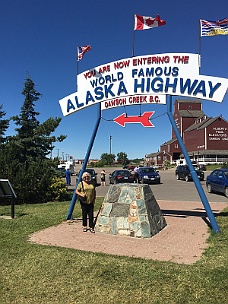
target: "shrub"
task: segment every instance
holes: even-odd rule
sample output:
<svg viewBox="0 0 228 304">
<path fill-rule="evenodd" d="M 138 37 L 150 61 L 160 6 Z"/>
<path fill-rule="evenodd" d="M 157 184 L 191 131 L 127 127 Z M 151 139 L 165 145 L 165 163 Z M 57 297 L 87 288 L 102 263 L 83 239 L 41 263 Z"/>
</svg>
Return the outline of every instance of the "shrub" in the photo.
<svg viewBox="0 0 228 304">
<path fill-rule="evenodd" d="M 52 182 L 48 189 L 47 194 L 47 199 L 49 199 L 49 201 L 61 201 L 68 200 L 70 199 L 70 195 L 67 189 L 66 183 L 65 182 L 62 178 L 58 177 L 53 177 L 52 180 Z"/>
<path fill-rule="evenodd" d="M 228 162 L 224 162 L 221 167 L 224 168 L 228 168 Z"/>
</svg>

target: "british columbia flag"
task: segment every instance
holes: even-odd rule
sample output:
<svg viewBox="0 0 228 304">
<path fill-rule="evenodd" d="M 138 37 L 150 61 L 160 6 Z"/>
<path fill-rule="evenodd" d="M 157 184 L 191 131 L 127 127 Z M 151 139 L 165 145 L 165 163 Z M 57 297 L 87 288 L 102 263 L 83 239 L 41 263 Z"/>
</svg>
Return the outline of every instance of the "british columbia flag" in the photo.
<svg viewBox="0 0 228 304">
<path fill-rule="evenodd" d="M 204 36 L 211 36 L 220 35 L 224 35 L 228 34 L 228 18 L 227 18 L 220 20 L 216 21 L 212 21 L 200 20 L 201 28 L 201 37 Z"/>
</svg>

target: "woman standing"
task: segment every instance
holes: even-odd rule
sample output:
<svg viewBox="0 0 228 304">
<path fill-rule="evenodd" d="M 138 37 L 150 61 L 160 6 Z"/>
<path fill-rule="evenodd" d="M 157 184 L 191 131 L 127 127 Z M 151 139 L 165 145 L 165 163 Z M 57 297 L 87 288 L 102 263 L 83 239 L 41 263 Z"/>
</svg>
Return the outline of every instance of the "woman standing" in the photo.
<svg viewBox="0 0 228 304">
<path fill-rule="evenodd" d="M 102 170 L 101 173 L 101 185 L 105 186 L 106 182 L 105 183 L 105 178 L 106 174 L 105 170 Z"/>
<path fill-rule="evenodd" d="M 78 186 L 76 190 L 76 194 L 78 195 L 78 199 L 80 202 L 82 210 L 82 217 L 83 223 L 82 221 L 83 228 L 83 232 L 87 232 L 88 229 L 91 233 L 95 233 L 93 225 L 93 219 L 94 205 L 96 197 L 96 192 L 95 187 L 91 180 L 91 176 L 88 172 L 84 172 L 82 176 L 82 180 L 78 185 Z M 87 214 L 89 217 L 89 229 L 87 226 Z"/>
</svg>

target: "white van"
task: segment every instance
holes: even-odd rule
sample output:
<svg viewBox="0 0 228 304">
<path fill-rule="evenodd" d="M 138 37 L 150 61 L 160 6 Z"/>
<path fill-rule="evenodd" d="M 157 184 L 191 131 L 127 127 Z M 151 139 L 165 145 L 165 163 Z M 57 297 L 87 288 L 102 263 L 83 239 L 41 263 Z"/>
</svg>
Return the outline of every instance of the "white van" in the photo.
<svg viewBox="0 0 228 304">
<path fill-rule="evenodd" d="M 74 166 L 73 162 L 67 161 L 66 163 L 60 164 L 59 163 L 58 168 L 62 168 L 66 170 L 69 169 L 71 173 L 71 175 L 75 175 Z"/>
</svg>

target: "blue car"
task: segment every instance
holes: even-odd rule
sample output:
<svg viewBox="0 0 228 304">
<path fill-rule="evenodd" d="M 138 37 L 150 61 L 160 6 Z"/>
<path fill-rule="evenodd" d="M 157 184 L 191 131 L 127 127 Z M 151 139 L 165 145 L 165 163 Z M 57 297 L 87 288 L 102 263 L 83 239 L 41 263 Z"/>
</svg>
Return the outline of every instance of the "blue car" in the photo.
<svg viewBox="0 0 228 304">
<path fill-rule="evenodd" d="M 146 183 L 144 184 L 154 183 L 159 184 L 161 182 L 159 173 L 152 167 L 140 167 L 137 172 L 138 174 L 137 179 L 138 177 L 138 183 Z"/>
<path fill-rule="evenodd" d="M 228 169 L 215 169 L 208 177 L 207 175 L 206 183 L 207 189 L 209 193 L 213 192 L 217 192 L 225 194 L 226 197 L 228 197 Z"/>
</svg>

